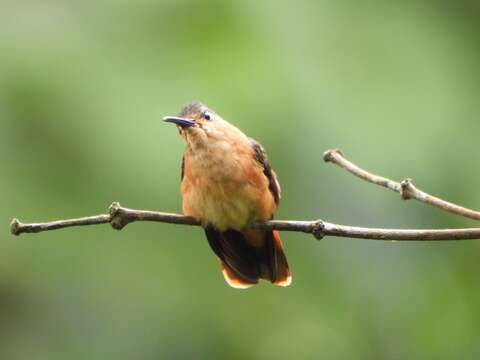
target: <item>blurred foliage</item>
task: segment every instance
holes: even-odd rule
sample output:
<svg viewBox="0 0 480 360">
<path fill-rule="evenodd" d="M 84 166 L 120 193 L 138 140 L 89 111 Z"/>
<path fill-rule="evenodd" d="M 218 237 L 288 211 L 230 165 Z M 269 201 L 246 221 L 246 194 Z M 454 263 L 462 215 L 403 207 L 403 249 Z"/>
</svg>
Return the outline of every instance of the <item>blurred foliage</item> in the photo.
<svg viewBox="0 0 480 360">
<path fill-rule="evenodd" d="M 179 0 L 97 1 L 0 1 L 0 218 L 3 229 L 0 241 L 0 359 L 131 359 L 190 358 L 267 359 L 271 358 L 392 359 L 473 359 L 479 357 L 480 305 L 479 272 L 480 242 L 411 244 L 374 242 L 330 238 L 317 243 L 304 234 L 282 234 L 295 280 L 289 289 L 279 289 L 265 283 L 245 292 L 232 290 L 224 283 L 216 261 L 200 229 L 160 224 L 135 224 L 118 233 L 105 226 L 73 229 L 12 238 L 6 231 L 11 217 L 34 221 L 101 213 L 114 199 L 129 207 L 180 211 L 179 170 L 183 144 L 173 128 L 160 123 L 161 116 L 175 114 L 183 103 L 197 98 L 264 144 L 285 191 L 277 218 L 306 219 L 322 218 L 348 224 L 391 227 L 444 227 L 473 226 L 472 222 L 440 212 L 359 181 L 320 160 L 324 149 L 340 146 L 350 158 L 369 169 L 397 179 L 412 176 L 417 185 L 443 197 L 471 207 L 480 208 L 478 153 L 480 74 L 480 7 L 477 1 L 261 1 Z"/>
</svg>

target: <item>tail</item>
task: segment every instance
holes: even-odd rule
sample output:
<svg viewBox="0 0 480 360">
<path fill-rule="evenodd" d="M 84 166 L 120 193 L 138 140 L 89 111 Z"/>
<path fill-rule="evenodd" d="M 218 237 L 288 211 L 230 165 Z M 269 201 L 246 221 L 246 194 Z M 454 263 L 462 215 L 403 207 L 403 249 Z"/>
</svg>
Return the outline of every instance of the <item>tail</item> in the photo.
<svg viewBox="0 0 480 360">
<path fill-rule="evenodd" d="M 267 280 L 276 285 L 285 287 L 291 284 L 292 277 L 282 245 L 279 235 L 277 231 L 259 231 L 253 230 L 242 232 L 234 230 L 228 230 L 224 232 L 220 232 L 211 227 L 207 227 L 205 230 L 209 243 L 212 249 L 219 258 L 225 279 L 229 285 L 235 288 L 245 289 L 257 284 L 259 279 Z"/>
</svg>

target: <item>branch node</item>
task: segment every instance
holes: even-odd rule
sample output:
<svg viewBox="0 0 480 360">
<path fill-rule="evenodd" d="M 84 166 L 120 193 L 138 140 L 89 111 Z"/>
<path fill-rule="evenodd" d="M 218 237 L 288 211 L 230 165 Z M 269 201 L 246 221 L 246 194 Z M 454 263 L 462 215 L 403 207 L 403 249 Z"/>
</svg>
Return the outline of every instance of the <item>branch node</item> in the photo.
<svg viewBox="0 0 480 360">
<path fill-rule="evenodd" d="M 11 221 L 10 226 L 10 230 L 11 234 L 16 236 L 20 235 L 21 232 L 19 231 L 22 225 L 20 221 L 16 218 L 15 218 Z"/>
<path fill-rule="evenodd" d="M 119 202 L 115 202 L 110 205 L 109 209 L 109 213 L 111 218 L 110 223 L 112 227 L 113 228 L 117 230 L 121 230 L 127 225 L 131 222 L 128 215 L 126 210 L 121 206 Z"/>
<path fill-rule="evenodd" d="M 313 225 L 312 229 L 312 233 L 317 240 L 322 240 L 326 234 L 325 233 L 325 226 L 323 221 L 321 220 L 317 220 Z"/>
<path fill-rule="evenodd" d="M 111 216 L 113 217 L 117 215 L 121 208 L 121 206 L 119 202 L 113 202 L 109 207 L 108 209 Z"/>
<path fill-rule="evenodd" d="M 326 162 L 330 162 L 334 160 L 334 156 L 337 154 L 341 156 L 343 156 L 343 153 L 341 149 L 336 148 L 334 149 L 330 149 L 324 152 L 323 157 L 324 161 Z"/>
<path fill-rule="evenodd" d="M 401 189 L 400 193 L 403 200 L 408 200 L 413 198 L 416 189 L 412 182 L 412 179 L 408 178 L 403 180 L 400 184 Z"/>
</svg>

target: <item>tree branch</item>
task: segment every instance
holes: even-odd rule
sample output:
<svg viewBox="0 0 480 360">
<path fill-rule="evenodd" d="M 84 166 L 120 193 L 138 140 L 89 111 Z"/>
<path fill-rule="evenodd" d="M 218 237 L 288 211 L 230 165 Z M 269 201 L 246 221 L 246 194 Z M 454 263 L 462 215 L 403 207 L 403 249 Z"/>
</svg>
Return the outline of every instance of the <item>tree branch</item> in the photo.
<svg viewBox="0 0 480 360">
<path fill-rule="evenodd" d="M 250 228 L 258 229 L 302 232 L 312 234 L 315 238 L 320 240 L 325 236 L 330 236 L 377 240 L 421 241 L 440 240 L 457 240 L 480 239 L 480 228 L 450 229 L 424 229 L 420 230 L 414 229 L 386 229 L 355 227 L 330 223 L 322 220 L 306 221 L 291 221 L 274 220 L 261 223 L 251 224 Z M 15 218 L 11 223 L 10 230 L 13 235 L 19 235 L 23 233 L 34 233 L 59 229 L 75 226 L 83 226 L 110 223 L 113 228 L 120 230 L 130 223 L 138 221 L 149 221 L 196 226 L 201 226 L 200 222 L 191 217 L 175 214 L 124 208 L 118 203 L 113 203 L 109 209 L 109 214 L 105 214 L 77 219 L 62 220 L 45 223 L 23 224 Z"/>
<path fill-rule="evenodd" d="M 321 220 L 308 221 L 276 220 L 253 223 L 248 228 L 258 229 L 302 232 L 311 234 L 318 239 L 328 236 L 378 240 L 418 241 L 443 240 L 457 240 L 480 239 L 480 228 L 448 229 L 391 229 L 356 227 L 331 223 Z M 113 203 L 109 209 L 109 213 L 95 216 L 42 223 L 23 224 L 18 219 L 13 219 L 10 225 L 10 230 L 13 235 L 19 235 L 23 233 L 34 233 L 59 229 L 76 226 L 83 226 L 110 223 L 114 229 L 120 230 L 130 223 L 138 221 L 148 221 L 197 226 L 203 225 L 194 218 L 177 214 L 123 208 L 119 203 Z M 449 212 L 480 221 L 480 212 L 465 208 L 433 196 L 418 189 L 414 186 L 409 178 L 399 183 L 384 177 L 372 174 L 354 164 L 346 159 L 340 150 L 334 149 L 324 152 L 324 160 L 338 165 L 358 177 L 369 182 L 385 187 L 401 194 L 403 200 L 415 199 Z"/>
<path fill-rule="evenodd" d="M 387 178 L 373 174 L 359 167 L 345 158 L 341 150 L 337 149 L 330 149 L 325 152 L 323 157 L 325 161 L 335 164 L 356 176 L 368 182 L 385 187 L 400 194 L 403 200 L 415 199 L 422 202 L 457 215 L 459 215 L 476 220 L 480 220 L 480 212 L 460 206 L 431 195 L 425 192 L 420 190 L 414 186 L 411 179 L 406 179 L 399 183 Z"/>
</svg>

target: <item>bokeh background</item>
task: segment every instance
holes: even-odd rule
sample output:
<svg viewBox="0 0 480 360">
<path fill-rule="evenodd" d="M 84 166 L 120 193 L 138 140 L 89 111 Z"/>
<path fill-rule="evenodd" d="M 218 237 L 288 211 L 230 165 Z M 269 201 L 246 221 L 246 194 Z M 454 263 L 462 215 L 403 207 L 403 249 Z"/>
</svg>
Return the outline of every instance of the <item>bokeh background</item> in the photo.
<svg viewBox="0 0 480 360">
<path fill-rule="evenodd" d="M 480 208 L 480 158 L 478 150 L 480 127 L 480 7 L 477 1 L 298 1 L 294 2 L 239 0 L 92 1 L 0 1 L 0 265 L 0 359 L 274 359 L 478 359 L 480 355 L 480 242 L 396 243 L 330 238 L 318 242 L 303 234 L 283 233 L 283 239 L 295 280 L 288 290 L 262 284 L 245 292 L 231 289 L 224 283 L 216 260 L 199 228 L 149 223 L 136 223 L 117 233 L 107 225 L 12 237 L 7 230 L 12 216 L 28 222 L 103 213 L 113 200 L 134 208 L 180 212 L 179 176 L 183 145 L 174 127 L 160 123 L 160 117 L 177 113 L 182 104 L 194 99 L 203 101 L 265 146 L 284 190 L 277 219 L 322 219 L 351 225 L 411 228 L 476 226 L 474 222 L 452 216 L 412 201 L 401 202 L 398 195 L 362 182 L 321 160 L 324 149 L 341 147 L 349 158 L 372 171 L 400 180 L 412 176 L 419 187 L 469 207 Z"/>
</svg>

